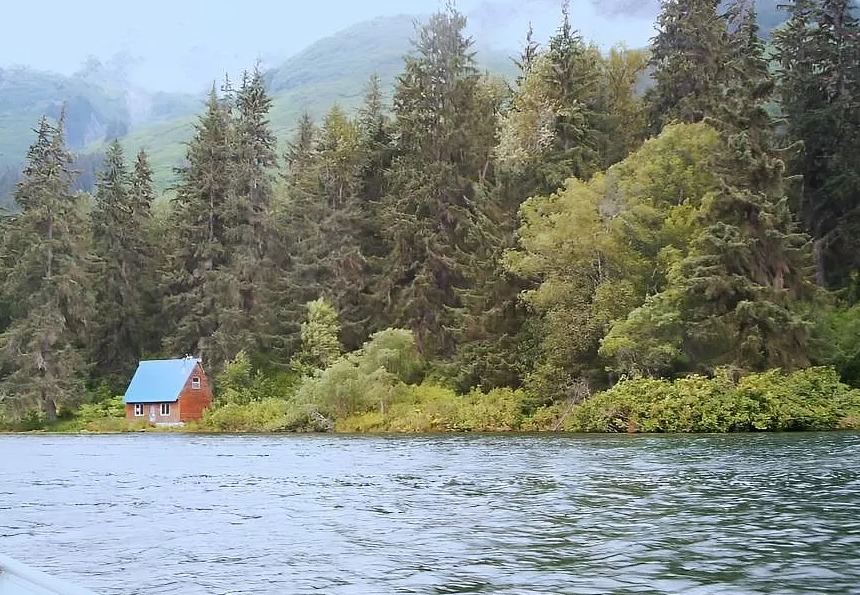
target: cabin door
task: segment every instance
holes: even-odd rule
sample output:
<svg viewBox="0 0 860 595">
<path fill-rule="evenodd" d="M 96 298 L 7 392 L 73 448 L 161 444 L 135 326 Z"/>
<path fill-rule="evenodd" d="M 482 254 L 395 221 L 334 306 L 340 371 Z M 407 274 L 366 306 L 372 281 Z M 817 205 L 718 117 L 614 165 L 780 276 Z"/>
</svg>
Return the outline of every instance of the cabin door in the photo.
<svg viewBox="0 0 860 595">
<path fill-rule="evenodd" d="M 156 419 L 156 412 L 155 405 L 150 405 L 149 414 L 149 420 L 151 423 L 155 423 Z"/>
</svg>

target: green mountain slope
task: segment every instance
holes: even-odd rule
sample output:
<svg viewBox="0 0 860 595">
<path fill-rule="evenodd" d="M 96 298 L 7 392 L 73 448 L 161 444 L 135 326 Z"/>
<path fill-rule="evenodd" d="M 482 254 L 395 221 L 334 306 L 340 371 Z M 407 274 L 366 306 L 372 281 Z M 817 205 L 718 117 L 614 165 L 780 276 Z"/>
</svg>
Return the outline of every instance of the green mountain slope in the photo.
<svg viewBox="0 0 860 595">
<path fill-rule="evenodd" d="M 57 119 L 61 112 L 65 113 L 67 143 L 74 151 L 89 153 L 88 148 L 111 138 L 124 136 L 136 125 L 146 125 L 161 121 L 173 121 L 180 115 L 190 115 L 197 111 L 200 103 L 190 96 L 177 94 L 151 93 L 125 88 L 120 84 L 108 80 L 90 63 L 88 70 L 69 77 L 25 68 L 0 69 L 0 207 L 9 205 L 9 198 L 34 135 L 33 131 L 42 115 Z M 88 160 L 84 159 L 81 167 L 86 170 Z M 85 176 L 82 181 L 86 182 L 92 176 Z"/>
</svg>

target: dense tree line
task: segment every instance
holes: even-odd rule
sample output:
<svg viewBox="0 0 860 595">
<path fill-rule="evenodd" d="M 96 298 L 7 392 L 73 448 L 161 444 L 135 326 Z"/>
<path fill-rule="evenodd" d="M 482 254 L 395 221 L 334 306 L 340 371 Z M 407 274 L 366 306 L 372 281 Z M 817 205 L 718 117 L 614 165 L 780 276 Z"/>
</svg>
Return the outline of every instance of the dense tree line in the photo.
<svg viewBox="0 0 860 595">
<path fill-rule="evenodd" d="M 514 87 L 477 69 L 464 17 L 453 9 L 436 14 L 419 29 L 388 106 L 378 80 L 370 80 L 364 106 L 353 116 L 335 106 L 320 123 L 303 117 L 282 156 L 267 121 L 270 104 L 262 72 L 247 73 L 237 85 L 214 86 L 168 203 L 156 199 L 145 152 L 128 163 L 119 142 L 108 149 L 92 196 L 73 191 L 75 176 L 60 122 L 41 121 L 15 196 L 19 211 L 1 221 L 0 398 L 9 416 L 39 409 L 50 420 L 100 385 L 117 393 L 141 357 L 200 355 L 213 371 L 244 355 L 263 374 L 323 370 L 385 328 L 408 329 L 437 374 L 456 389 L 523 387 L 536 404 L 572 400 L 628 376 L 737 375 L 831 363 L 852 383 L 860 382 L 860 340 L 855 336 L 860 212 L 860 40 L 856 5 L 848 0 L 788 1 L 789 20 L 767 47 L 759 36 L 753 4 L 744 0 L 665 0 L 649 51 L 615 47 L 605 54 L 582 38 L 565 6 L 559 28 L 544 47 L 527 38 Z"/>
</svg>

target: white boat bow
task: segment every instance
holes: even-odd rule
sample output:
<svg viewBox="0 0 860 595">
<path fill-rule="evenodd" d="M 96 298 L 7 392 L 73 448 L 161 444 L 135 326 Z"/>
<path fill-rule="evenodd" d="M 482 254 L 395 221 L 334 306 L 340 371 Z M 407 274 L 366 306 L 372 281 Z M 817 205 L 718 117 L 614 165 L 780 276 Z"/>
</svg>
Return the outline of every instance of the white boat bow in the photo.
<svg viewBox="0 0 860 595">
<path fill-rule="evenodd" d="M 51 576 L 8 557 L 0 554 L 0 595 L 97 595 L 93 592 L 71 584 L 63 580 Z"/>
</svg>

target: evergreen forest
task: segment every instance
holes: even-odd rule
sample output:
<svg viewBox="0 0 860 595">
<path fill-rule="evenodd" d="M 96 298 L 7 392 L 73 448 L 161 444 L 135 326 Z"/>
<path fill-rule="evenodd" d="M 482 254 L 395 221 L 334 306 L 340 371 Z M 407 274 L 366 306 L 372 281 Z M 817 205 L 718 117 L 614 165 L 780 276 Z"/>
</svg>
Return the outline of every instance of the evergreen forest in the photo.
<svg viewBox="0 0 860 595">
<path fill-rule="evenodd" d="M 303 116 L 283 153 L 270 125 L 271 98 L 259 70 L 216 83 L 185 147 L 186 159 L 169 194 L 157 194 L 147 153 L 127 154 L 119 140 L 109 146 L 92 193 L 77 190 L 73 156 L 65 143 L 64 116 L 38 121 L 12 208 L 0 221 L 0 426 L 12 429 L 60 428 L 125 429 L 121 396 L 139 360 L 198 355 L 215 384 L 216 400 L 199 429 L 227 431 L 357 431 L 532 430 L 705 432 L 860 428 L 860 10 L 854 0 L 786 0 L 787 19 L 765 42 L 750 0 L 664 0 L 650 48 L 601 50 L 578 33 L 575 15 L 564 5 L 555 34 L 543 45 L 527 34 L 512 84 L 478 69 L 464 17 L 451 6 L 418 26 L 392 93 L 371 78 L 360 110 L 333 108 L 319 121 Z"/>
</svg>

